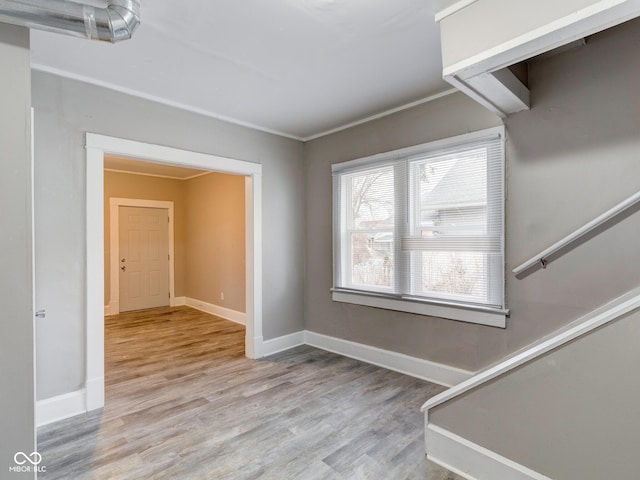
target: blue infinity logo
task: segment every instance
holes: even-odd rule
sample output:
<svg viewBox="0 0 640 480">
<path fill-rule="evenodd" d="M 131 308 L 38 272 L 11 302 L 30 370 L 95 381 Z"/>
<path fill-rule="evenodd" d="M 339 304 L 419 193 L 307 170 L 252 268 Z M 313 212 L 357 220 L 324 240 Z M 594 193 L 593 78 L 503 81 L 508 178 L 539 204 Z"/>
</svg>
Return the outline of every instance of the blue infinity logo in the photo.
<svg viewBox="0 0 640 480">
<path fill-rule="evenodd" d="M 14 460 L 17 465 L 22 465 L 28 462 L 35 466 L 39 464 L 42 460 L 42 455 L 37 452 L 32 452 L 29 456 L 23 452 L 17 452 L 14 456 Z"/>
</svg>

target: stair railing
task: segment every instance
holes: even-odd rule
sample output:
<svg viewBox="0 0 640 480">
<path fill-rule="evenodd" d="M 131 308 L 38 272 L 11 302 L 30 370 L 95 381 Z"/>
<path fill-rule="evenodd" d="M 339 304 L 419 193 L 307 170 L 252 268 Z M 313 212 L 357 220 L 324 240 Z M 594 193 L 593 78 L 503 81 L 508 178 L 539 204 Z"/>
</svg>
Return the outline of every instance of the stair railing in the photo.
<svg viewBox="0 0 640 480">
<path fill-rule="evenodd" d="M 560 240 L 512 270 L 515 275 L 519 276 L 534 267 L 546 268 L 549 262 L 559 257 L 558 252 L 564 250 L 568 250 L 580 241 L 584 237 L 608 222 L 612 221 L 631 208 L 640 202 L 640 192 L 637 192 L 591 221 Z"/>
</svg>

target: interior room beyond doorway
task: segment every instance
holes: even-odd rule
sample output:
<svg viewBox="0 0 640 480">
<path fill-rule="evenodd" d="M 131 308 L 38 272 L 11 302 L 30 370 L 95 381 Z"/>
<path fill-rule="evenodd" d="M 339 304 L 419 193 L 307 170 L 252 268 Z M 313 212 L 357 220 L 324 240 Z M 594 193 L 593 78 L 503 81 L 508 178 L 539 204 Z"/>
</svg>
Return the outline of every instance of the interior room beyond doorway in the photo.
<svg viewBox="0 0 640 480">
<path fill-rule="evenodd" d="M 104 189 L 105 223 L 105 314 L 111 314 L 150 307 L 186 304 L 240 323 L 246 323 L 245 226 L 245 182 L 242 176 L 137 161 L 105 155 Z M 167 251 L 163 255 L 163 274 L 157 273 L 158 266 L 152 271 L 136 271 L 145 266 L 138 261 L 133 264 L 124 252 L 130 248 L 141 254 L 143 259 L 149 256 L 148 249 L 155 255 L 158 248 L 164 248 L 163 243 L 157 243 L 164 235 L 167 239 Z M 146 212 L 160 212 L 164 208 L 169 217 L 165 220 L 168 228 L 162 229 L 142 225 Z M 141 295 L 166 283 L 165 303 L 155 304 L 159 299 L 149 298 L 149 306 Z M 128 207 L 141 208 L 130 218 L 134 224 L 128 226 L 121 214 Z M 122 300 L 136 297 L 126 309 L 122 309 Z M 144 229 L 152 228 L 153 232 L 148 235 Z"/>
</svg>

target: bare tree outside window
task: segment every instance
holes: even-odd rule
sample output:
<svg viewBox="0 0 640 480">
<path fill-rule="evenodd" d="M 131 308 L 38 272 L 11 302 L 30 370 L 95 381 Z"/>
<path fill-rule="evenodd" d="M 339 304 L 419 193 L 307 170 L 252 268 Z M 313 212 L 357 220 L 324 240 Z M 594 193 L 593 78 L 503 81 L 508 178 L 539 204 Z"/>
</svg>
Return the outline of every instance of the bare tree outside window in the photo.
<svg viewBox="0 0 640 480">
<path fill-rule="evenodd" d="M 350 231 L 351 241 L 351 280 L 353 284 L 388 288 L 393 286 L 393 231 L 394 213 L 393 168 L 384 167 L 364 174 L 355 174 L 348 178 L 348 187 L 351 193 Z"/>
</svg>

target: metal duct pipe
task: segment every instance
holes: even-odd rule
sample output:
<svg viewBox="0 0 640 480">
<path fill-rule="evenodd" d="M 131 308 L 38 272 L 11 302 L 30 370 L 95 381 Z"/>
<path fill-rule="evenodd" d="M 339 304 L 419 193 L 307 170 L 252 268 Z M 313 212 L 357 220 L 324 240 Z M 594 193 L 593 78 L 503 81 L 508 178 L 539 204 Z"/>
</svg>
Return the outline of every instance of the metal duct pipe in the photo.
<svg viewBox="0 0 640 480">
<path fill-rule="evenodd" d="M 114 42 L 130 38 L 140 22 L 139 16 L 140 0 L 110 0 L 108 6 L 101 8 L 64 0 L 0 0 L 0 21 L 17 25 L 59 33 L 63 33 L 78 37 Z"/>
</svg>

